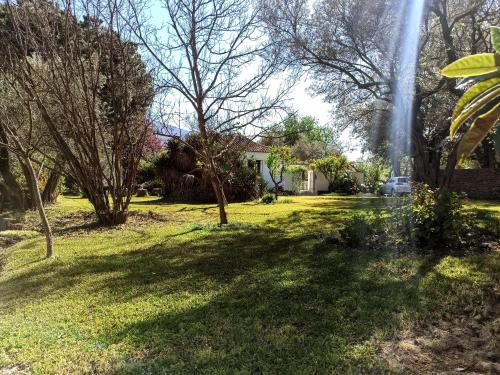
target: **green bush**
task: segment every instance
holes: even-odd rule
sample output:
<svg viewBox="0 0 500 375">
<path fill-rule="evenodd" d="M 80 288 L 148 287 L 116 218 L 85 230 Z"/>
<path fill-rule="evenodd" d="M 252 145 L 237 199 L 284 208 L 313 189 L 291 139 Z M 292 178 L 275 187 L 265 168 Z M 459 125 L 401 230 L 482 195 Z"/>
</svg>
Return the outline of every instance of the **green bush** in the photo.
<svg viewBox="0 0 500 375">
<path fill-rule="evenodd" d="M 463 249 L 471 245 L 472 234 L 473 228 L 471 215 L 464 210 L 463 205 L 465 197 L 461 194 L 433 189 L 424 184 L 413 184 L 412 189 L 412 208 L 413 236 L 416 246 L 420 248 L 430 248 L 436 251 L 448 249 Z"/>
<path fill-rule="evenodd" d="M 266 204 L 270 204 L 275 202 L 275 198 L 274 194 L 270 193 L 265 193 L 260 200 L 260 202 Z"/>
<path fill-rule="evenodd" d="M 472 215 L 463 208 L 464 199 L 463 195 L 446 191 L 434 190 L 423 184 L 412 184 L 412 196 L 393 199 L 386 213 L 376 212 L 369 214 L 356 214 L 347 220 L 344 227 L 339 233 L 340 242 L 348 247 L 359 248 L 383 246 L 385 248 L 394 248 L 399 251 L 414 250 L 425 250 L 440 254 L 471 249 L 475 238 Z"/>
<path fill-rule="evenodd" d="M 81 193 L 80 189 L 75 179 L 70 176 L 65 176 L 63 182 L 63 190 L 65 194 L 70 195 L 77 195 Z"/>
<path fill-rule="evenodd" d="M 149 161 L 145 160 L 140 160 L 137 171 L 137 175 L 136 179 L 138 184 L 142 184 L 155 179 L 155 167 L 153 163 Z"/>
<path fill-rule="evenodd" d="M 339 233 L 340 237 L 340 241 L 345 245 L 349 247 L 356 248 L 365 247 L 368 243 L 367 238 L 375 233 L 375 226 L 373 222 L 368 215 L 364 214 L 355 214 L 347 220 L 343 229 Z"/>
<path fill-rule="evenodd" d="M 353 177 L 351 173 L 345 172 L 337 178 L 335 182 L 329 186 L 329 190 L 335 193 L 349 195 L 353 195 L 359 193 L 361 189 L 357 180 Z"/>
</svg>

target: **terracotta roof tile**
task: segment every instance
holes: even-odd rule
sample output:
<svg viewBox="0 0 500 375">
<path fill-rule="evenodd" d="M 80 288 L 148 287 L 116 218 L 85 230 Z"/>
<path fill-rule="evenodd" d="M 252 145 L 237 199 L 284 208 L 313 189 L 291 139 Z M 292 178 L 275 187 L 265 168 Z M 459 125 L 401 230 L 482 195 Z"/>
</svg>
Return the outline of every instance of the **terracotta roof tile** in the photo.
<svg viewBox="0 0 500 375">
<path fill-rule="evenodd" d="M 236 134 L 237 139 L 234 142 L 234 147 L 239 150 L 241 151 L 250 152 L 255 152 L 268 153 L 272 150 L 269 146 L 263 145 L 252 140 L 240 134 Z"/>
</svg>

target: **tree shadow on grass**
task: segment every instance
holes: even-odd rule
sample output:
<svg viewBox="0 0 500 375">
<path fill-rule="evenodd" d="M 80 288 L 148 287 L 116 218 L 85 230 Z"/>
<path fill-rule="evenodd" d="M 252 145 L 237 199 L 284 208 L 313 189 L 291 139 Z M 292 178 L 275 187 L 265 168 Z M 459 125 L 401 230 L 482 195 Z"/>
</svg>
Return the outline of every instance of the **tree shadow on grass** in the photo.
<svg viewBox="0 0 500 375">
<path fill-rule="evenodd" d="M 70 264 L 59 262 L 47 263 L 14 278 L 0 282 L 0 290 L 9 291 L 2 297 L 12 308 L 21 309 L 25 303 L 41 298 L 70 293 L 78 286 L 83 286 L 82 305 L 96 304 L 105 311 L 119 304 L 121 320 L 107 323 L 106 315 L 100 317 L 103 331 L 98 340 L 105 348 L 122 344 L 127 350 L 112 369 L 116 374 L 132 373 L 316 373 L 377 372 L 376 350 L 365 341 L 396 331 L 399 327 L 401 314 L 418 314 L 422 308 L 419 289 L 420 278 L 405 278 L 374 267 L 387 256 L 381 253 L 339 249 L 310 235 L 311 230 L 302 228 L 302 235 L 294 234 L 306 218 L 315 225 L 336 218 L 340 212 L 295 212 L 279 221 L 271 220 L 260 226 L 239 226 L 235 229 L 201 229 L 195 240 L 181 237 L 189 233 L 182 227 L 175 240 L 168 239 L 146 248 L 138 243 L 132 251 L 79 257 Z M 160 306 L 132 320 L 128 318 L 144 300 L 145 296 L 161 302 Z M 427 272 L 433 265 L 422 266 Z"/>
<path fill-rule="evenodd" d="M 405 310 L 416 311 L 420 308 L 416 285 L 382 275 L 365 272 L 378 257 L 340 251 L 327 247 L 318 251 L 312 243 L 298 242 L 266 251 L 239 251 L 237 257 L 221 248 L 213 255 L 181 266 L 178 275 L 185 274 L 196 275 L 197 284 L 190 283 L 192 293 L 203 290 L 206 283 L 219 287 L 220 291 L 210 298 L 187 308 L 159 311 L 156 315 L 129 325 L 117 332 L 109 332 L 105 335 L 112 343 L 125 342 L 137 353 L 148 353 L 146 358 L 132 360 L 117 369 L 116 374 L 143 368 L 152 373 L 185 372 L 232 373 L 236 372 L 295 373 L 311 372 L 340 373 L 356 370 L 359 364 L 354 353 L 356 347 L 380 332 L 390 332 L 398 327 L 400 313 Z M 284 244 L 271 239 L 270 246 Z M 257 234 L 253 234 L 254 241 L 264 240 Z M 364 365 L 371 361 L 368 354 Z"/>
<path fill-rule="evenodd" d="M 187 207 L 183 207 L 176 211 L 179 212 L 183 212 L 196 211 L 200 211 L 205 212 L 209 210 L 216 209 L 219 207 L 216 205 L 209 205 L 211 206 L 199 207 L 192 207 L 194 208 Z"/>
</svg>

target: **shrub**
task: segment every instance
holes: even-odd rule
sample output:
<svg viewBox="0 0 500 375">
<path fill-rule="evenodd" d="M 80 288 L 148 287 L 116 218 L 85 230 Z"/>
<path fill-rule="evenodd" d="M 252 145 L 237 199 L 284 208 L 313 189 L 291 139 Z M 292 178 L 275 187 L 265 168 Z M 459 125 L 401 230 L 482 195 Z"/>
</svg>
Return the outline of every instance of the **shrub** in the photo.
<svg viewBox="0 0 500 375">
<path fill-rule="evenodd" d="M 275 202 L 275 198 L 274 194 L 270 193 L 265 193 L 260 200 L 260 202 L 266 204 L 270 204 Z"/>
<path fill-rule="evenodd" d="M 255 169 L 244 165 L 244 161 L 240 161 L 238 166 L 230 171 L 227 175 L 228 176 L 225 182 L 224 187 L 227 197 L 231 202 L 240 201 L 247 201 L 256 198 L 260 196 L 260 189 L 257 183 L 257 174 Z"/>
<path fill-rule="evenodd" d="M 356 179 L 350 173 L 346 172 L 338 177 L 331 185 L 329 188 L 331 191 L 340 194 L 353 195 L 359 193 L 361 189 Z"/>
<path fill-rule="evenodd" d="M 380 246 L 387 248 L 395 248 L 400 251 L 415 249 L 428 250 L 438 254 L 453 251 L 463 251 L 472 248 L 474 237 L 474 229 L 471 215 L 464 210 L 463 205 L 464 197 L 460 194 L 444 191 L 434 190 L 423 184 L 414 184 L 412 188 L 412 195 L 408 197 L 402 197 L 391 200 L 391 204 L 387 213 L 383 215 L 379 212 L 374 212 L 370 214 L 356 214 L 347 220 L 343 229 L 339 232 L 340 242 L 346 246 L 358 248 Z"/>
<path fill-rule="evenodd" d="M 161 188 L 163 196 L 169 200 L 199 202 L 215 202 L 216 199 L 208 172 L 202 160 L 198 158 L 194 149 L 202 148 L 200 137 L 196 134 L 191 134 L 187 140 L 190 146 L 176 140 L 170 140 L 163 151 L 149 156 L 149 161 L 141 161 L 137 182 L 151 193 Z M 253 199 L 262 195 L 262 185 L 257 180 L 257 174 L 255 168 L 251 168 L 241 151 L 229 150 L 216 160 L 217 172 L 224 185 L 224 192 L 228 202 L 245 201 Z"/>
<path fill-rule="evenodd" d="M 376 156 L 359 164 L 359 169 L 363 172 L 364 178 L 364 183 L 361 190 L 371 193 L 377 193 L 385 180 L 389 177 L 390 173 L 389 168 L 387 167 L 383 158 Z"/>
<path fill-rule="evenodd" d="M 154 179 L 149 180 L 142 184 L 142 187 L 148 190 L 148 192 L 150 192 L 154 189 L 161 188 L 163 188 L 163 182 L 159 179 L 156 178 Z"/>
<path fill-rule="evenodd" d="M 139 188 L 138 190 L 137 188 L 136 195 L 138 197 L 144 197 L 148 196 L 148 192 L 147 190 L 143 188 Z"/>
<path fill-rule="evenodd" d="M 138 167 L 136 179 L 138 184 L 142 184 L 149 181 L 154 180 L 156 176 L 155 173 L 155 168 L 153 163 L 149 161 L 145 160 L 140 160 Z"/>
<path fill-rule="evenodd" d="M 463 249 L 470 246 L 473 227 L 470 214 L 467 214 L 463 208 L 464 198 L 462 194 L 454 193 L 444 190 L 441 191 L 432 189 L 424 184 L 414 184 L 412 188 L 412 193 L 413 237 L 418 248 L 431 248 L 437 251 L 447 249 Z"/>
<path fill-rule="evenodd" d="M 287 170 L 287 171 L 292 177 L 292 190 L 291 192 L 295 194 L 299 192 L 302 187 L 303 181 L 308 179 L 307 178 L 308 170 L 305 166 L 299 165 L 293 165 L 295 166 L 290 166 Z"/>
<path fill-rule="evenodd" d="M 72 195 L 77 195 L 81 193 L 75 179 L 68 175 L 67 174 L 64 178 L 63 183 L 63 189 L 65 194 Z"/>
<path fill-rule="evenodd" d="M 363 247 L 367 244 L 367 240 L 368 236 L 374 233 L 374 227 L 373 223 L 366 214 L 354 214 L 345 222 L 345 226 L 340 232 L 340 238 L 341 242 L 347 246 L 355 248 L 359 247 Z"/>
</svg>

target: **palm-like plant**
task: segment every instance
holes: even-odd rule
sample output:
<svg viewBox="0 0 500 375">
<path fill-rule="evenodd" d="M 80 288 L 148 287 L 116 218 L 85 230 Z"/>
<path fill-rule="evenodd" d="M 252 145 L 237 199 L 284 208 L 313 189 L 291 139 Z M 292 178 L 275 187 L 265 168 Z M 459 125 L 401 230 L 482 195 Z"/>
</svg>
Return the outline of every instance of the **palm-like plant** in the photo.
<svg viewBox="0 0 500 375">
<path fill-rule="evenodd" d="M 467 56 L 460 59 L 443 68 L 441 73 L 445 76 L 453 78 L 464 77 L 472 77 L 477 82 L 463 94 L 457 103 L 451 118 L 450 137 L 454 138 L 457 132 L 468 120 L 472 120 L 472 124 L 465 133 L 459 142 L 457 150 L 457 159 L 459 165 L 471 154 L 493 128 L 500 118 L 500 27 L 491 27 L 492 46 L 497 53 L 484 53 Z"/>
</svg>

